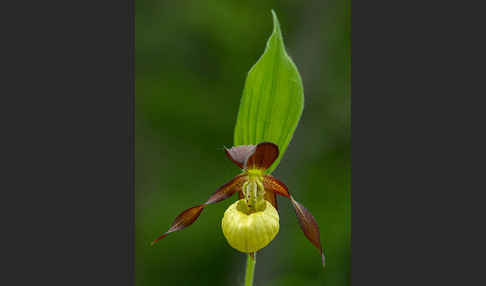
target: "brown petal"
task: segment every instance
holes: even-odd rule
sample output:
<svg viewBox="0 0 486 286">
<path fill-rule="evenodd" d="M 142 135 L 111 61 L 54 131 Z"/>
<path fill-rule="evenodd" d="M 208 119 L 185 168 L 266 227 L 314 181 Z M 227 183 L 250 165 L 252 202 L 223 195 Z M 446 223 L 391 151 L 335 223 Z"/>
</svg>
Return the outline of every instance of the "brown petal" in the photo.
<svg viewBox="0 0 486 286">
<path fill-rule="evenodd" d="M 278 212 L 278 209 L 276 193 L 269 191 L 270 192 L 265 192 L 264 199 L 271 203 Z"/>
<path fill-rule="evenodd" d="M 243 183 L 247 180 L 248 176 L 245 174 L 240 174 L 224 185 L 219 188 L 216 192 L 212 194 L 205 204 L 207 205 L 221 201 L 231 196 L 236 192 L 240 190 L 241 190 Z"/>
<path fill-rule="evenodd" d="M 290 198 L 290 194 L 286 185 L 282 182 L 270 175 L 265 175 L 263 181 L 263 183 L 265 190 L 269 190 L 280 195 Z"/>
<path fill-rule="evenodd" d="M 325 258 L 320 241 L 320 234 L 318 226 L 314 218 L 310 212 L 306 208 L 296 201 L 291 196 L 290 198 L 293 206 L 296 212 L 297 217 L 301 228 L 308 240 L 319 250 L 321 254 L 321 258 L 323 267 L 325 267 Z"/>
<path fill-rule="evenodd" d="M 163 234 L 156 239 L 151 243 L 152 245 L 169 234 L 176 231 L 183 229 L 195 222 L 201 213 L 204 207 L 207 205 L 221 201 L 231 196 L 236 192 L 241 191 L 241 185 L 245 182 L 247 178 L 247 174 L 242 174 L 237 176 L 227 183 L 219 188 L 216 192 L 211 195 L 207 202 L 201 205 L 190 208 L 184 211 L 176 217 L 168 231 Z"/>
<path fill-rule="evenodd" d="M 152 245 L 169 234 L 176 231 L 180 230 L 192 224 L 198 218 L 204 207 L 204 205 L 200 205 L 191 208 L 184 211 L 176 217 L 172 224 L 170 228 L 167 232 L 160 236 L 151 243 Z"/>
<path fill-rule="evenodd" d="M 242 169 L 244 169 L 245 164 L 248 158 L 254 153 L 256 149 L 256 145 L 242 145 L 238 146 L 235 146 L 229 149 L 225 148 L 225 152 L 228 157 L 229 158 Z"/>
<path fill-rule="evenodd" d="M 279 152 L 278 146 L 276 144 L 269 142 L 264 142 L 257 145 L 254 153 L 248 159 L 245 169 L 268 169 L 277 158 L 278 158 Z"/>
</svg>

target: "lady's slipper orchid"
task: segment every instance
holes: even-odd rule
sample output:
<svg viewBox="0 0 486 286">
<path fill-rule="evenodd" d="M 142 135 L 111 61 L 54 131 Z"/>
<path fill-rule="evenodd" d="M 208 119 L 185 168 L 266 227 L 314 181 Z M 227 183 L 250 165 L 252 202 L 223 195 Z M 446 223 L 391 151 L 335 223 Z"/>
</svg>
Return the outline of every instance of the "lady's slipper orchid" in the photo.
<svg viewBox="0 0 486 286">
<path fill-rule="evenodd" d="M 223 233 L 230 245 L 239 251 L 251 254 L 269 244 L 279 231 L 279 220 L 276 194 L 289 198 L 295 210 L 301 228 L 308 240 L 320 251 L 323 267 L 325 260 L 320 241 L 320 233 L 316 222 L 312 214 L 291 196 L 286 185 L 269 174 L 265 174 L 265 170 L 269 168 L 278 157 L 279 153 L 278 146 L 268 141 L 257 145 L 246 145 L 236 146 L 225 150 L 228 157 L 244 171 L 214 192 L 204 204 L 187 209 L 177 216 L 169 230 L 151 243 L 153 244 L 171 233 L 182 229 L 192 224 L 199 216 L 206 205 L 218 202 L 230 197 L 237 192 L 239 196 L 239 200 L 230 206 L 225 212 L 222 222 Z"/>
</svg>

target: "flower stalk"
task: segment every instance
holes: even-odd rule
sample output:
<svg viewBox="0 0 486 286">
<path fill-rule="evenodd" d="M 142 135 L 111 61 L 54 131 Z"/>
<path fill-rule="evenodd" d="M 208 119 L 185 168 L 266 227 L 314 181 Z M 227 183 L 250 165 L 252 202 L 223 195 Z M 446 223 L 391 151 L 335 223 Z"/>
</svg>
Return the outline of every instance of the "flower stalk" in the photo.
<svg viewBox="0 0 486 286">
<path fill-rule="evenodd" d="M 255 267 L 256 263 L 256 252 L 252 253 L 254 254 L 250 253 L 247 256 L 246 272 L 245 277 L 245 286 L 253 286 L 254 274 Z"/>
</svg>

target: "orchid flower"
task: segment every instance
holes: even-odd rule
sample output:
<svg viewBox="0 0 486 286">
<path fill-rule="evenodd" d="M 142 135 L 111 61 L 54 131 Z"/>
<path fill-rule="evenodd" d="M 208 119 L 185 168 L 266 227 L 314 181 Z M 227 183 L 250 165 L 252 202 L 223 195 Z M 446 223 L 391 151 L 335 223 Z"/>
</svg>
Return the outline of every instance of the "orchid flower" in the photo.
<svg viewBox="0 0 486 286">
<path fill-rule="evenodd" d="M 222 230 L 227 241 L 232 247 L 241 252 L 252 254 L 268 245 L 275 237 L 279 230 L 279 219 L 276 195 L 280 195 L 290 199 L 291 203 L 294 208 L 301 228 L 307 238 L 320 252 L 323 268 L 325 264 L 325 259 L 320 241 L 320 235 L 317 223 L 311 213 L 291 196 L 286 185 L 269 174 L 264 173 L 279 156 L 279 149 L 277 145 L 270 142 L 265 142 L 255 145 L 240 145 L 225 150 L 227 156 L 241 169 L 242 173 L 236 176 L 213 193 L 205 203 L 188 209 L 184 211 L 176 217 L 168 231 L 163 234 L 153 241 L 152 245 L 169 234 L 185 228 L 195 222 L 200 215 L 205 206 L 224 200 L 238 192 L 239 200 L 228 207 L 222 220 Z"/>
</svg>

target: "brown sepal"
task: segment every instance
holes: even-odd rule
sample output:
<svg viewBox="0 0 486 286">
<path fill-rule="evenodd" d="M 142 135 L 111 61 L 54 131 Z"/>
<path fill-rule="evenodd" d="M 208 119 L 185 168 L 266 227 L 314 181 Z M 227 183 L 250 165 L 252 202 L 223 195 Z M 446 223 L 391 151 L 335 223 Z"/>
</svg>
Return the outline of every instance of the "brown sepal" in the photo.
<svg viewBox="0 0 486 286">
<path fill-rule="evenodd" d="M 290 194 L 286 185 L 282 182 L 270 175 L 265 175 L 263 181 L 263 183 L 265 190 L 269 190 L 280 195 L 290 198 Z"/>
<path fill-rule="evenodd" d="M 322 248 L 320 240 L 320 234 L 318 226 L 313 216 L 306 208 L 296 201 L 291 196 L 290 199 L 294 208 L 301 228 L 308 240 L 320 251 L 322 263 L 322 266 L 325 267 L 325 257 Z"/>
<path fill-rule="evenodd" d="M 225 148 L 225 152 L 228 158 L 238 165 L 241 169 L 245 169 L 245 164 L 248 158 L 254 153 L 256 149 L 256 145 L 242 145 L 238 146 L 235 146 L 229 149 Z"/>
<path fill-rule="evenodd" d="M 231 196 L 236 192 L 241 191 L 241 187 L 246 179 L 247 175 L 246 174 L 242 174 L 237 176 L 227 183 L 219 188 L 216 192 L 212 194 L 208 200 L 204 204 L 190 208 L 184 211 L 176 217 L 168 231 L 163 234 L 153 241 L 150 245 L 154 245 L 155 243 L 169 234 L 176 231 L 181 230 L 189 226 L 196 221 L 205 206 L 214 203 L 221 201 Z"/>
<path fill-rule="evenodd" d="M 244 165 L 245 169 L 261 169 L 265 170 L 269 168 L 278 157 L 279 153 L 279 150 L 277 145 L 273 143 L 269 142 L 264 142 L 260 143 L 256 146 L 256 149 L 252 155 L 248 159 L 245 166 Z"/>
</svg>

